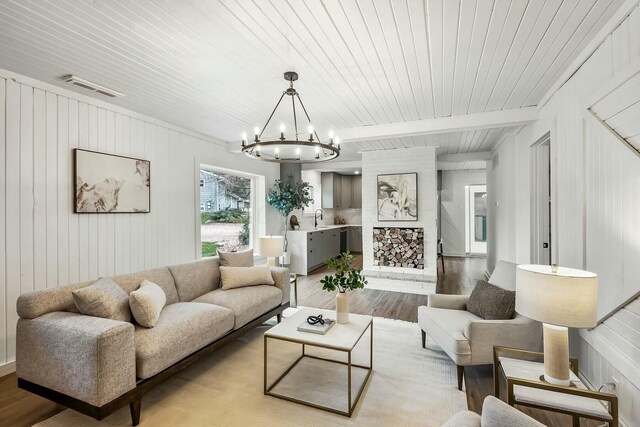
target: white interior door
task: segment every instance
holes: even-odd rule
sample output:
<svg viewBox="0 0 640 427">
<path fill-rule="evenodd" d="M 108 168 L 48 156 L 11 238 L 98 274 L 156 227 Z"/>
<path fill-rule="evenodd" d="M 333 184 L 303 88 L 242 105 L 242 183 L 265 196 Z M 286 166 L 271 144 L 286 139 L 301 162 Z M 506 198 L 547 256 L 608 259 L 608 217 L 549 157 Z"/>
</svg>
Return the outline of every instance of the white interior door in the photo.
<svg viewBox="0 0 640 427">
<path fill-rule="evenodd" d="M 551 187 L 550 164 L 550 134 L 548 133 L 531 147 L 531 184 L 532 188 L 531 195 L 532 200 L 531 207 L 531 228 L 532 262 L 536 264 L 542 264 L 547 265 L 551 264 Z"/>
<path fill-rule="evenodd" d="M 466 252 L 476 254 L 486 254 L 487 250 L 487 207 L 486 198 L 487 192 L 486 185 L 471 185 L 465 187 L 466 199 L 466 225 L 465 229 L 466 241 Z"/>
</svg>

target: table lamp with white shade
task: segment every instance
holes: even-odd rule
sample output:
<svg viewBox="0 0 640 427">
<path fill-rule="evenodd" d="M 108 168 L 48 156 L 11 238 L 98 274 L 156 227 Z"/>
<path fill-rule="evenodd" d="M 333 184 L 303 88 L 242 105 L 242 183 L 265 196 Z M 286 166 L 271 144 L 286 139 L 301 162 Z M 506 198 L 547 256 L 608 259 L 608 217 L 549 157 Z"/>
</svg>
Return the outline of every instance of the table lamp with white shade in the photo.
<svg viewBox="0 0 640 427">
<path fill-rule="evenodd" d="M 596 326 L 597 286 L 597 275 L 588 271 L 545 265 L 518 265 L 516 273 L 516 312 L 543 323 L 544 357 L 544 379 L 549 383 L 566 386 L 570 385 L 568 334 L 568 327 L 581 328 L 590 328 Z"/>
<path fill-rule="evenodd" d="M 267 257 L 267 261 L 269 266 L 276 266 L 276 258 L 282 256 L 284 252 L 284 240 L 283 236 L 265 236 L 260 238 L 260 255 Z"/>
</svg>

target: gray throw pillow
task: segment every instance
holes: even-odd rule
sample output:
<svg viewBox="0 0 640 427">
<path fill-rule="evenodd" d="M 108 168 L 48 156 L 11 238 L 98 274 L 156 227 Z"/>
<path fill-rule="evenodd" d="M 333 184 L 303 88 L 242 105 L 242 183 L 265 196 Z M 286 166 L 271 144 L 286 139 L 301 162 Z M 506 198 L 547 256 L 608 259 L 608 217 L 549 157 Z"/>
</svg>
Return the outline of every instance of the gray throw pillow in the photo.
<svg viewBox="0 0 640 427">
<path fill-rule="evenodd" d="M 466 308 L 471 313 L 486 320 L 507 320 L 513 317 L 515 310 L 515 291 L 506 290 L 482 280 L 479 280 L 469 297 Z"/>
<path fill-rule="evenodd" d="M 220 260 L 221 266 L 230 267 L 254 267 L 254 260 L 253 249 L 239 252 L 217 252 Z"/>
<path fill-rule="evenodd" d="M 131 322 L 132 318 L 131 312 L 129 306 L 129 298 L 127 294 L 119 285 L 109 278 L 101 278 L 93 284 L 73 291 L 72 294 L 76 307 L 81 314 L 127 322 Z"/>
<path fill-rule="evenodd" d="M 156 284 L 145 279 L 138 289 L 132 292 L 129 296 L 129 303 L 134 317 L 137 323 L 142 326 L 148 328 L 152 328 L 157 324 L 160 314 L 166 303 L 166 295 L 163 289 Z"/>
</svg>

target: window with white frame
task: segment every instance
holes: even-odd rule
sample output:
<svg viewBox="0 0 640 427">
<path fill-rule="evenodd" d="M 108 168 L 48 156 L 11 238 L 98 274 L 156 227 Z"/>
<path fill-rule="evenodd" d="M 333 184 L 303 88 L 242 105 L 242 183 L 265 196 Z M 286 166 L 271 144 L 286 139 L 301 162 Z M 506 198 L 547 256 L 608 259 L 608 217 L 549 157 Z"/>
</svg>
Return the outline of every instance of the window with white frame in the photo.
<svg viewBox="0 0 640 427">
<path fill-rule="evenodd" d="M 252 244 L 253 222 L 252 208 L 254 204 L 254 179 L 239 173 L 237 175 L 229 171 L 219 171 L 201 167 L 199 180 L 201 219 L 200 235 L 202 251 L 202 257 L 215 256 L 219 249 L 223 248 L 227 251 L 236 251 L 250 248 Z"/>
</svg>

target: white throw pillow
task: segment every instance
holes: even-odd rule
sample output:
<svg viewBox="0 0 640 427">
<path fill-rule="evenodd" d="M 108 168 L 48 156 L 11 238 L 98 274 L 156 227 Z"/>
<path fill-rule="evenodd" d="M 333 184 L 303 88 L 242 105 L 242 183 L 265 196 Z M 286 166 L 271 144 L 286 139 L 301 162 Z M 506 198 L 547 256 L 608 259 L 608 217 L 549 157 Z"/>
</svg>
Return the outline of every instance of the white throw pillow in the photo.
<svg viewBox="0 0 640 427">
<path fill-rule="evenodd" d="M 238 267 L 226 267 L 222 266 L 220 267 L 222 290 L 226 290 L 243 287 L 259 285 L 272 285 L 275 283 L 272 277 L 271 272 L 268 266 Z"/>
<path fill-rule="evenodd" d="M 138 324 L 144 327 L 151 328 L 155 326 L 159 318 L 161 312 L 166 303 L 166 295 L 162 288 L 154 283 L 145 279 L 137 290 L 130 293 L 129 298 L 129 302 L 132 314 Z"/>
</svg>

